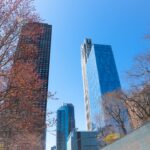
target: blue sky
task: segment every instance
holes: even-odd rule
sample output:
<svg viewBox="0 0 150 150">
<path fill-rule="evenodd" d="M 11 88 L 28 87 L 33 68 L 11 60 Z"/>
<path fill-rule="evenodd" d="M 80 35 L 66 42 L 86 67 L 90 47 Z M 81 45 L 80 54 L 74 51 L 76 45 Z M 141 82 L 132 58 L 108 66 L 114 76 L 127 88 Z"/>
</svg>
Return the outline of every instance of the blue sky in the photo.
<svg viewBox="0 0 150 150">
<path fill-rule="evenodd" d="M 150 0 L 35 0 L 37 10 L 46 23 L 52 24 L 53 28 L 52 39 L 50 70 L 49 83 L 49 90 L 52 91 L 57 92 L 57 97 L 61 100 L 57 101 L 50 101 L 48 105 L 48 109 L 56 111 L 59 106 L 64 102 L 70 102 L 74 104 L 75 108 L 76 125 L 79 130 L 86 130 L 85 121 L 84 104 L 82 82 L 81 66 L 80 57 L 80 46 L 83 41 L 85 37 L 92 38 L 93 43 L 100 44 L 111 44 L 114 54 L 118 71 L 123 88 L 126 86 L 125 81 L 124 75 L 125 71 L 129 69 L 133 62 L 133 59 L 135 55 L 149 48 L 150 46 L 148 41 L 144 39 L 144 35 L 150 32 L 150 17 L 149 12 Z M 55 136 L 52 136 L 48 131 L 47 142 L 47 150 L 49 150 L 51 146 L 55 145 Z M 49 131 L 54 129 L 48 129 Z"/>
</svg>

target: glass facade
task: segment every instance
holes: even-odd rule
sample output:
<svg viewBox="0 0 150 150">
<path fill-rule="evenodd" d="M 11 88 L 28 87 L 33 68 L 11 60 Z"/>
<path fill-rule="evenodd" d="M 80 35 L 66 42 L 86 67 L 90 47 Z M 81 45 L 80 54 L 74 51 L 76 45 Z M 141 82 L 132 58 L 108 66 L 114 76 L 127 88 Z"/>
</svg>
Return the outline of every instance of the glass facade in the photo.
<svg viewBox="0 0 150 150">
<path fill-rule="evenodd" d="M 81 54 L 82 70 L 84 95 L 86 111 L 87 129 L 90 130 L 96 130 L 100 127 L 104 127 L 106 124 L 106 115 L 104 114 L 103 105 L 103 96 L 108 93 L 111 92 L 122 89 L 121 88 L 119 77 L 117 71 L 115 62 L 111 46 L 107 45 L 93 44 L 92 43 L 90 39 L 86 39 L 84 43 L 82 44 L 81 49 Z M 111 123 L 114 124 L 114 121 L 110 120 Z M 90 46 L 86 46 L 90 44 Z M 128 117 L 127 114 L 126 117 Z"/>
<path fill-rule="evenodd" d="M 19 57 L 16 57 L 17 58 L 22 59 L 25 61 L 30 61 L 30 59 L 31 59 L 36 62 L 36 65 L 37 71 L 41 79 L 45 80 L 43 88 L 44 89 L 47 91 L 48 91 L 48 82 L 49 72 L 50 56 L 51 42 L 52 26 L 47 24 L 34 22 L 35 23 L 28 23 L 23 26 L 22 29 L 18 44 L 16 54 L 19 54 Z M 24 51 L 28 51 L 28 46 L 33 46 L 33 52 L 35 47 L 36 49 L 36 54 L 35 52 L 36 57 L 35 58 L 26 58 L 26 56 L 20 57 L 22 55 L 24 54 Z M 42 110 L 46 113 L 46 109 L 47 99 L 43 100 L 42 100 L 40 104 L 39 104 Z M 30 47 L 29 49 L 31 50 Z"/>
<path fill-rule="evenodd" d="M 97 136 L 98 138 L 98 132 L 91 131 L 87 132 L 89 131 L 72 131 L 69 136 L 68 139 L 67 146 L 67 150 L 98 150 L 100 149 L 99 142 Z"/>
<path fill-rule="evenodd" d="M 35 22 L 33 23 L 28 23 L 23 26 L 21 32 L 16 53 L 16 55 L 20 57 L 16 57 L 16 58 L 23 59 L 24 61 L 28 60 L 27 61 L 31 58 L 27 58 L 24 56 L 22 57 L 20 56 L 24 54 L 23 51 L 26 50 L 24 51 L 28 50 L 28 46 L 27 45 L 33 45 L 36 47 L 37 53 L 37 57 L 35 57 L 35 59 L 37 71 L 41 79 L 44 80 L 43 91 L 47 93 L 46 94 L 47 96 L 48 91 L 48 82 L 49 72 L 50 56 L 51 42 L 52 26 L 47 24 Z M 46 125 L 46 115 L 47 99 L 46 95 L 44 100 L 43 99 L 37 102 L 38 105 L 40 110 L 42 110 L 43 113 L 41 121 L 42 129 L 41 138 L 41 146 L 43 150 L 45 150 L 46 134 L 46 128 L 42 128 Z M 36 128 L 36 124 L 38 127 L 38 121 L 35 125 L 35 130 Z M 26 45 L 26 47 L 22 47 L 22 45 Z M 34 46 L 33 49 L 34 51 Z"/>
<path fill-rule="evenodd" d="M 90 109 L 91 126 L 91 130 L 95 130 L 97 126 L 96 123 L 99 122 L 99 118 L 102 113 L 103 113 L 102 110 L 102 105 L 99 103 L 101 103 L 100 98 L 101 100 L 101 93 L 100 89 L 99 76 L 97 67 L 97 63 L 95 58 L 96 58 L 95 54 L 95 50 L 93 46 L 91 52 L 87 61 L 86 67 L 87 75 L 88 85 L 88 89 Z M 101 122 L 103 124 L 104 126 L 104 122 Z M 101 120 L 102 121 L 102 117 Z"/>
<path fill-rule="evenodd" d="M 57 146 L 56 145 L 57 149 L 58 150 L 66 150 L 67 148 L 67 140 L 68 136 L 70 133 L 75 127 L 75 121 L 74 112 L 74 108 L 72 104 L 65 104 L 57 110 L 57 126 L 56 130 L 57 134 L 56 140 Z"/>
<path fill-rule="evenodd" d="M 56 150 L 56 146 L 54 146 L 50 148 L 52 149 L 50 150 Z"/>
</svg>

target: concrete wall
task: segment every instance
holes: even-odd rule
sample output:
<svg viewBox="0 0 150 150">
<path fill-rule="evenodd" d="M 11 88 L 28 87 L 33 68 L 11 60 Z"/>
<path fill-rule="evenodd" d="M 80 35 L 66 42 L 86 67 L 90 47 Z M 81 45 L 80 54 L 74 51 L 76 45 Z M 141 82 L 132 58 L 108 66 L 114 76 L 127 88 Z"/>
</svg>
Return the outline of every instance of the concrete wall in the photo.
<svg viewBox="0 0 150 150">
<path fill-rule="evenodd" d="M 129 134 L 123 138 L 104 148 L 101 150 L 150 150 L 150 122 L 148 123 L 136 130 Z"/>
</svg>

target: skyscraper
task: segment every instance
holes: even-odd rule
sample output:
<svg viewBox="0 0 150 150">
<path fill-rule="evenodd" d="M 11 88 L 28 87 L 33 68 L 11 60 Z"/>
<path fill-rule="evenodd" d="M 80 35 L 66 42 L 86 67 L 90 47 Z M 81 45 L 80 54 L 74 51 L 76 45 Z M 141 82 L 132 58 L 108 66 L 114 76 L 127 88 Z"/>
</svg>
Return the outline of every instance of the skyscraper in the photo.
<svg viewBox="0 0 150 150">
<path fill-rule="evenodd" d="M 30 62 L 30 58 L 23 56 L 25 54 L 22 52 L 28 50 L 28 45 L 34 46 L 32 50 L 36 47 L 36 56 L 34 60 L 36 64 L 36 68 L 38 73 L 40 77 L 44 82 L 43 87 L 43 91 L 47 93 L 45 93 L 47 96 L 48 91 L 48 81 L 49 71 L 50 57 L 51 39 L 52 30 L 52 26 L 47 24 L 35 22 L 31 23 L 28 23 L 23 26 L 21 32 L 20 36 L 16 53 L 17 57 L 15 58 L 23 59 L 23 61 L 29 60 Z M 38 100 L 37 104 L 42 113 L 43 114 L 41 119 L 40 126 L 42 126 L 41 139 L 40 144 L 43 150 L 45 149 L 46 128 L 46 113 L 47 101 L 47 97 L 46 95 L 45 98 L 41 100 Z M 38 121 L 36 124 L 35 122 L 35 129 L 36 131 L 36 126 L 40 125 Z M 23 45 L 26 45 L 24 48 Z"/>
<path fill-rule="evenodd" d="M 115 62 L 111 46 L 108 45 L 92 44 L 92 41 L 89 39 L 85 39 L 84 43 L 81 46 L 81 57 L 82 69 L 84 96 L 86 113 L 87 129 L 89 130 L 93 130 L 97 128 L 97 122 L 99 122 L 102 124 L 99 126 L 104 127 L 106 124 L 106 120 L 103 108 L 103 96 L 108 93 L 111 92 L 122 89 L 121 88 L 119 77 L 117 71 Z"/>
<path fill-rule="evenodd" d="M 72 104 L 65 104 L 57 110 L 57 126 L 56 130 L 57 134 L 56 141 L 57 145 L 56 146 L 57 150 L 67 150 L 67 139 L 70 133 L 75 127 L 75 121 L 74 112 L 74 108 Z"/>
</svg>

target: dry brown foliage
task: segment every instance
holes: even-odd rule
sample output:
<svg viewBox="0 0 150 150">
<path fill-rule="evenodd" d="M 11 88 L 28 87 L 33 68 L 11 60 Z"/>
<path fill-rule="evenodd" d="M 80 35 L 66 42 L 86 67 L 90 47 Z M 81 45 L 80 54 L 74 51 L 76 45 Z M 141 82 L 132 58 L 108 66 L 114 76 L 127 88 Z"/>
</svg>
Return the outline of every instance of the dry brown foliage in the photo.
<svg viewBox="0 0 150 150">
<path fill-rule="evenodd" d="M 40 108 L 40 103 L 42 99 L 45 99 L 46 93 L 43 88 L 45 81 L 42 80 L 37 72 L 36 64 L 37 54 L 38 49 L 36 45 L 36 41 L 38 37 L 34 35 L 41 33 L 42 35 L 42 30 L 38 28 L 33 32 L 20 32 L 22 27 L 25 23 L 31 23 L 35 21 L 39 21 L 39 17 L 35 12 L 35 10 L 32 4 L 33 0 L 0 0 L 0 17 L 1 15 L 0 24 L 0 86 L 0 141 L 3 137 L 4 144 L 6 142 L 8 150 L 12 149 L 16 145 L 22 150 L 30 149 L 25 146 L 29 146 L 32 150 L 39 148 L 34 146 L 40 145 L 42 144 L 37 141 L 41 138 L 39 133 L 43 130 L 45 130 L 45 125 L 43 125 L 43 115 L 46 115 Z M 17 45 L 19 39 L 29 35 L 35 42 L 35 44 L 28 44 L 30 43 L 23 44 L 19 42 L 20 45 Z"/>
</svg>

